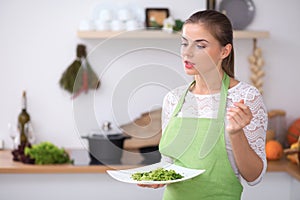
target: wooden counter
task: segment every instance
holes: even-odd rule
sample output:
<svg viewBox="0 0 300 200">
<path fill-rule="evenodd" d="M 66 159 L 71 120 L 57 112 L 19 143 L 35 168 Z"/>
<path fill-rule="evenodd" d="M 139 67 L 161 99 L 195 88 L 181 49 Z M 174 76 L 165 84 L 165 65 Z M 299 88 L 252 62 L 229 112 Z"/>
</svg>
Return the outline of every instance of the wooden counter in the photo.
<svg viewBox="0 0 300 200">
<path fill-rule="evenodd" d="M 268 172 L 285 172 L 299 181 L 300 181 L 300 166 L 297 165 L 291 162 L 284 158 L 278 161 L 268 161 L 267 173 Z"/>
<path fill-rule="evenodd" d="M 137 166 L 127 165 L 113 165 L 109 166 L 105 165 L 87 165 L 89 164 L 83 165 L 64 164 L 62 165 L 40 165 L 24 164 L 20 162 L 16 162 L 12 160 L 12 155 L 10 150 L 0 150 L 0 173 L 104 173 L 107 171 L 105 170 L 114 169 L 126 169 L 135 167 Z"/>
<path fill-rule="evenodd" d="M 17 162 L 12 161 L 12 156 L 10 150 L 0 150 L 0 173 L 105 173 L 109 169 L 126 169 L 130 168 L 137 167 L 137 165 L 114 165 L 110 166 L 102 165 L 74 165 L 70 164 L 62 165 L 35 165 L 25 164 Z M 287 173 L 296 179 L 300 181 L 300 167 L 297 165 L 290 162 L 285 159 L 278 161 L 269 161 L 268 164 L 267 172 L 285 172 Z"/>
</svg>

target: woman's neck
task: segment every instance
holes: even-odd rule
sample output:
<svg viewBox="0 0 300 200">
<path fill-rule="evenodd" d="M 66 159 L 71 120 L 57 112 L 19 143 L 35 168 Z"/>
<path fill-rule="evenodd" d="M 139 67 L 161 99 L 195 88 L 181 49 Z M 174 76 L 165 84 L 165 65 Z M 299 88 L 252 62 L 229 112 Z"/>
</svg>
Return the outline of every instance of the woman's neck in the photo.
<svg viewBox="0 0 300 200">
<path fill-rule="evenodd" d="M 208 74 L 202 75 L 195 75 L 195 79 L 196 83 L 195 84 L 191 89 L 192 93 L 197 94 L 209 94 L 218 93 L 221 89 L 222 84 L 222 80 L 224 73 L 222 70 L 220 71 L 215 71 Z"/>
</svg>

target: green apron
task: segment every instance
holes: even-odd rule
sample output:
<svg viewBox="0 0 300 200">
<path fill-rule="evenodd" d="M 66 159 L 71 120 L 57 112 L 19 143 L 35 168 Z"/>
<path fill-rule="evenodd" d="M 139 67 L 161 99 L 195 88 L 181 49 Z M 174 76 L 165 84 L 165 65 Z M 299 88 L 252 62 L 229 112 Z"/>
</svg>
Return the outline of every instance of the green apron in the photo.
<svg viewBox="0 0 300 200">
<path fill-rule="evenodd" d="M 229 77 L 225 73 L 222 82 L 218 114 L 218 118 L 208 119 L 210 118 L 195 118 L 177 117 L 178 112 L 180 111 L 187 93 L 190 87 L 186 91 L 181 97 L 163 134 L 159 146 L 160 154 L 173 158 L 174 164 L 188 168 L 199 169 L 206 169 L 204 173 L 194 178 L 184 181 L 167 185 L 164 194 L 164 200 L 239 200 L 243 189 L 242 185 L 234 173 L 228 158 L 225 142 L 224 125 L 224 119 L 226 108 L 227 93 L 229 85 Z"/>
</svg>

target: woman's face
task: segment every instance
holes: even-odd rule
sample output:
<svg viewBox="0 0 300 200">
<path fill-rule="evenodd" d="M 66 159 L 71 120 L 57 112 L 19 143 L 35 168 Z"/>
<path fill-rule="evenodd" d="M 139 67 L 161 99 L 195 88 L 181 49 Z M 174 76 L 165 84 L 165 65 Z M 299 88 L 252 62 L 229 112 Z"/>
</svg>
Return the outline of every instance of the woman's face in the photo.
<svg viewBox="0 0 300 200">
<path fill-rule="evenodd" d="M 181 54 L 185 68 L 186 73 L 190 75 L 196 75 L 200 74 L 204 75 L 209 72 L 213 70 L 219 70 L 221 67 L 221 63 L 224 58 L 224 49 L 217 40 L 216 40 L 202 23 L 192 23 L 188 24 L 185 24 L 183 28 L 182 38 L 181 45 Z"/>
</svg>

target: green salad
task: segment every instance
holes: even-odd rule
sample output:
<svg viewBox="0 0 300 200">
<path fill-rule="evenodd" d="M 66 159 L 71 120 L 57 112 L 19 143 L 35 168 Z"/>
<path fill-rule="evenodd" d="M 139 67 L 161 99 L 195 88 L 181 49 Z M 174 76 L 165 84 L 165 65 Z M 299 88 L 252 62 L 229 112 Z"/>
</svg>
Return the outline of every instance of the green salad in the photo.
<svg viewBox="0 0 300 200">
<path fill-rule="evenodd" d="M 158 168 L 158 169 L 147 172 L 138 172 L 131 175 L 131 177 L 133 180 L 142 181 L 166 181 L 180 179 L 184 177 L 180 174 L 175 172 L 175 170 L 167 170 L 162 168 Z"/>
<path fill-rule="evenodd" d="M 25 150 L 25 155 L 29 156 L 32 159 L 34 159 L 34 163 L 39 165 L 52 164 L 60 164 L 71 163 L 73 162 L 70 158 L 67 152 L 62 148 L 57 147 L 57 146 L 50 142 L 41 142 L 41 143 L 34 145 L 31 147 L 26 147 Z"/>
</svg>

